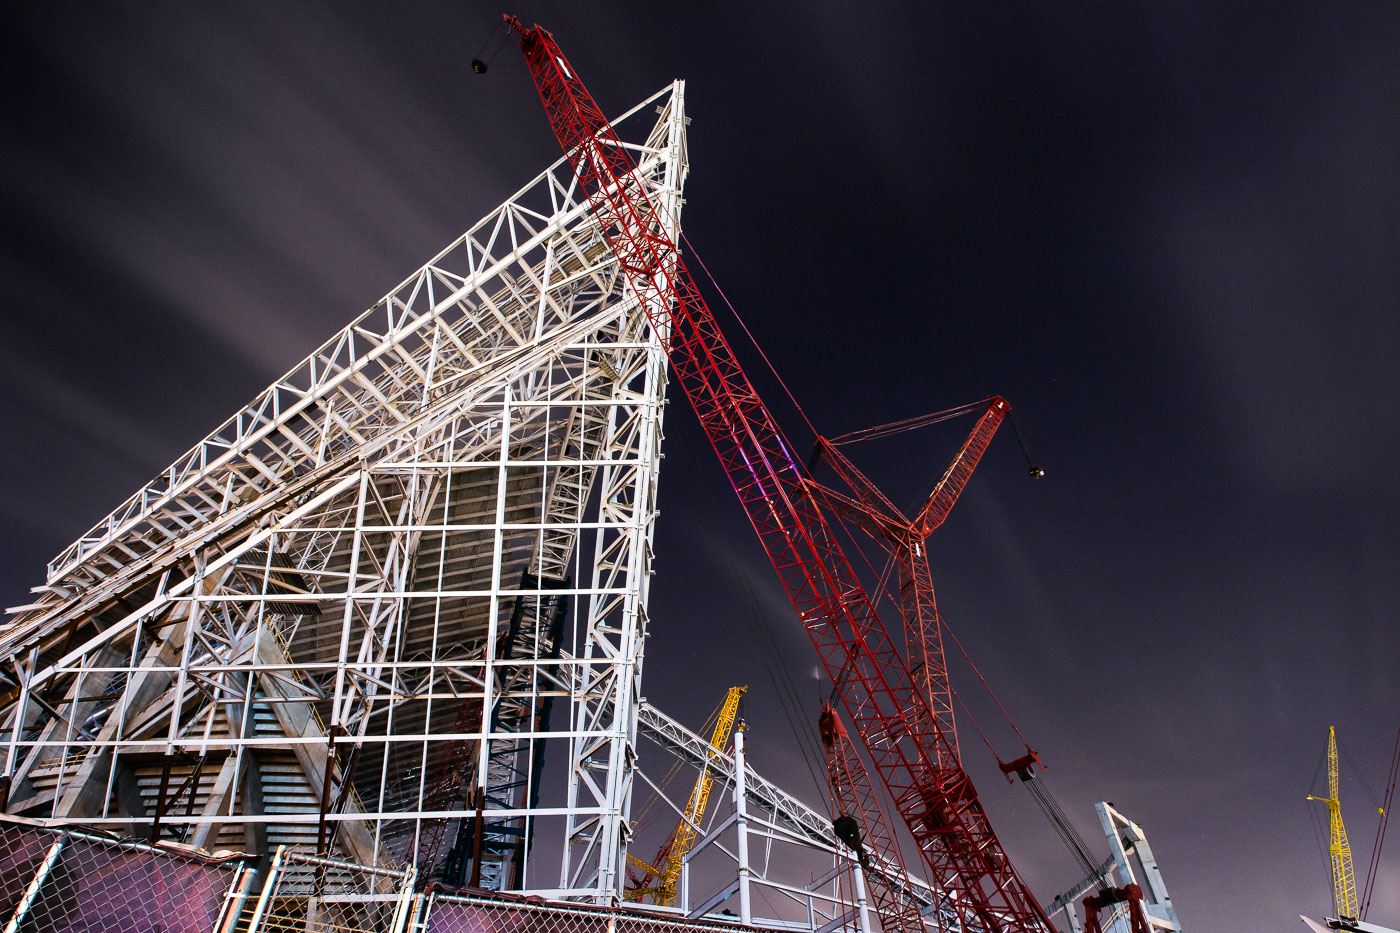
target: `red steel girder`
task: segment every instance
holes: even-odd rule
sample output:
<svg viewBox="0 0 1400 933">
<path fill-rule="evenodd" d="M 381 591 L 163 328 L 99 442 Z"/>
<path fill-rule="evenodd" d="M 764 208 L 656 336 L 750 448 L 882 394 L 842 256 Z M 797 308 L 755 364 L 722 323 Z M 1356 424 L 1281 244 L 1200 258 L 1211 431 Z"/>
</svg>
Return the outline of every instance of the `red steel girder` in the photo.
<svg viewBox="0 0 1400 933">
<path fill-rule="evenodd" d="M 886 632 L 803 478 L 792 449 L 744 373 L 665 228 L 661 214 L 633 178 L 633 162 L 550 34 L 538 26 L 528 30 L 511 16 L 506 19 L 521 37 L 521 47 L 552 127 L 609 244 L 663 342 L 670 363 L 820 657 L 870 760 L 911 832 L 935 885 L 948 894 L 968 925 L 989 931 L 1051 930 L 1050 923 L 1005 856 L 966 775 L 936 766 L 952 752 L 926 713 L 928 703 L 910 675 L 899 648 Z"/>
</svg>

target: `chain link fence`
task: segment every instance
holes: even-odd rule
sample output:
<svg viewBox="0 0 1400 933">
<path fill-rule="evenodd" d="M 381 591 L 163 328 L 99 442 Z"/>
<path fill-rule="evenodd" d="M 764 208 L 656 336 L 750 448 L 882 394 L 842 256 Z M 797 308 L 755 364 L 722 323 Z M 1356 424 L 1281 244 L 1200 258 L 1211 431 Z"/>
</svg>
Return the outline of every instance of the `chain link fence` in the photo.
<svg viewBox="0 0 1400 933">
<path fill-rule="evenodd" d="M 746 933 L 750 928 L 737 925 L 668 917 L 638 912 L 634 909 L 594 907 L 543 902 L 536 898 L 487 897 L 431 891 L 423 897 L 414 933 L 737 933 Z"/>
<path fill-rule="evenodd" d="M 622 909 L 545 902 L 541 899 L 479 893 L 450 893 L 435 887 L 417 894 L 413 869 L 377 868 L 306 854 L 284 846 L 277 850 L 258 891 L 250 856 L 216 859 L 169 846 L 118 840 L 87 832 L 52 828 L 0 815 L 0 933 L 389 933 L 734 933 L 747 929 L 734 924 L 686 920 Z"/>
<path fill-rule="evenodd" d="M 235 896 L 249 881 L 241 857 L 221 860 L 182 851 L 69 830 L 58 830 L 7 818 L 0 820 L 0 922 L 4 933 L 210 933 L 222 926 L 238 900 Z"/>
<path fill-rule="evenodd" d="M 282 846 L 274 857 L 268 878 L 246 927 L 240 925 L 237 933 L 403 933 L 415 906 L 413 869 L 399 870 L 376 868 L 300 853 Z"/>
</svg>

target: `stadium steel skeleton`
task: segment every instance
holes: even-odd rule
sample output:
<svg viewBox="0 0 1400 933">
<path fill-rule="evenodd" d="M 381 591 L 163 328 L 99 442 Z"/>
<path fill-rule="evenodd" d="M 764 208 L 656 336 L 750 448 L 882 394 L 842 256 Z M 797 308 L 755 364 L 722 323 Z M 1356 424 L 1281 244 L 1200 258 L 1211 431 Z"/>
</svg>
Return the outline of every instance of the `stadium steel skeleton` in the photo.
<svg viewBox="0 0 1400 933">
<path fill-rule="evenodd" d="M 667 365 L 658 335 L 603 238 L 568 165 L 561 160 L 459 238 L 54 559 L 33 604 L 17 609 L 0 636 L 5 811 L 215 847 L 264 852 L 281 843 L 304 843 L 369 866 L 417 862 L 436 877 L 466 860 L 481 885 L 604 899 L 615 895 L 626 842 Z M 631 110 L 617 126 L 639 168 L 622 183 L 663 206 L 667 236 L 677 237 L 686 160 L 680 82 Z M 552 757 L 567 751 L 567 789 L 541 800 L 541 741 L 547 736 Z M 566 839 L 563 857 L 549 869 L 523 858 L 532 835 Z"/>
</svg>

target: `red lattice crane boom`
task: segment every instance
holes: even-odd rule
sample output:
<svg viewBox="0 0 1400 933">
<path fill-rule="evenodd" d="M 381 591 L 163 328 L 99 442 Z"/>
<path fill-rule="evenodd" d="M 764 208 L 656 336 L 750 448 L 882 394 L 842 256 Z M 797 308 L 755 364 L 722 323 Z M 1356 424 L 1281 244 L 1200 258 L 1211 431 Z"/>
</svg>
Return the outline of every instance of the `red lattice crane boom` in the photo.
<svg viewBox="0 0 1400 933">
<path fill-rule="evenodd" d="M 920 908 L 911 895 L 901 852 L 888 827 L 883 808 L 837 711 L 824 703 L 819 719 L 819 732 L 826 754 L 828 784 L 832 797 L 833 827 L 838 838 L 856 854 L 880 922 L 882 933 L 924 933 Z"/>
<path fill-rule="evenodd" d="M 937 766 L 953 753 L 930 716 L 909 713 L 929 706 L 910 673 L 900 650 L 882 625 L 805 480 L 789 444 L 742 369 L 681 258 L 661 214 L 632 179 L 633 162 L 551 35 L 538 26 L 528 30 L 514 17 L 505 18 L 521 38 L 521 46 L 549 120 L 611 248 L 664 345 L 677 383 L 681 385 L 812 641 L 875 770 L 913 836 L 934 884 L 946 893 L 968 926 L 994 931 L 1049 931 L 1051 924 L 1006 857 L 964 772 Z"/>
<path fill-rule="evenodd" d="M 953 694 L 948 678 L 942 639 L 943 625 L 936 604 L 925 540 L 944 521 L 1010 408 L 1002 397 L 987 398 L 987 407 L 915 517 L 909 520 L 839 449 L 840 442 L 817 437 L 816 456 L 828 463 L 852 492 L 853 498 L 809 480 L 809 487 L 821 503 L 858 525 L 887 550 L 897 570 L 900 608 L 904 623 L 907 652 L 916 682 L 923 686 L 935 727 L 946 740 L 946 749 L 940 748 L 939 767 L 961 769 L 954 717 Z"/>
</svg>

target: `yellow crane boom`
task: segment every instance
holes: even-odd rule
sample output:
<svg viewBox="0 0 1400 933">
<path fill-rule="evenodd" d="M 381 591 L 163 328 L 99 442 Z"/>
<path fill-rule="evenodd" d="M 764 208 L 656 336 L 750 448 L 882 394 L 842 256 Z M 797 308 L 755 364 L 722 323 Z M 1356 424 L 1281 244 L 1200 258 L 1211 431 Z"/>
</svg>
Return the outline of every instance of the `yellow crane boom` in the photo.
<svg viewBox="0 0 1400 933">
<path fill-rule="evenodd" d="M 1338 755 L 1334 727 L 1329 727 L 1328 758 L 1329 786 L 1329 797 L 1324 798 L 1308 795 L 1307 799 L 1325 802 L 1328 806 L 1330 827 L 1330 850 L 1335 907 L 1338 919 L 1355 921 L 1358 916 L 1357 899 L 1354 878 L 1351 852 L 1341 814 L 1339 798 L 1339 774 Z"/>
<path fill-rule="evenodd" d="M 698 835 L 700 818 L 704 815 L 714 778 L 707 761 L 695 783 L 685 810 L 676 828 L 659 851 L 654 864 L 649 864 L 629 853 L 627 860 L 644 873 L 642 884 L 624 893 L 625 900 L 638 900 L 649 895 L 655 905 L 675 906 L 676 888 L 686 856 L 693 846 Z M 747 686 L 735 686 L 730 688 L 720 709 L 709 743 L 714 752 L 721 752 L 727 745 L 737 718 L 739 702 Z M 654 876 L 655 883 L 646 884 Z"/>
</svg>

